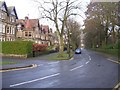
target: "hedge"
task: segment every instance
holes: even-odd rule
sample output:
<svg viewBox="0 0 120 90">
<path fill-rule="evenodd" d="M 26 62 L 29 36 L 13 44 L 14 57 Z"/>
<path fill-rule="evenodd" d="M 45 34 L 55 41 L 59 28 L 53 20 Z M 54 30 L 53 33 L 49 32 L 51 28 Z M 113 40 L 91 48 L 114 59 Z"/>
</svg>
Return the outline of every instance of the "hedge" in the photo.
<svg viewBox="0 0 120 90">
<path fill-rule="evenodd" d="M 15 54 L 20 55 L 27 54 L 31 54 L 32 52 L 32 46 L 33 42 L 29 41 L 4 41 L 6 42 L 2 42 L 2 53 L 5 54 Z"/>
<path fill-rule="evenodd" d="M 93 50 L 105 53 L 113 55 L 118 56 L 119 52 L 119 50 L 117 49 L 105 49 L 97 48 L 93 48 L 95 49 L 91 49 Z"/>
</svg>

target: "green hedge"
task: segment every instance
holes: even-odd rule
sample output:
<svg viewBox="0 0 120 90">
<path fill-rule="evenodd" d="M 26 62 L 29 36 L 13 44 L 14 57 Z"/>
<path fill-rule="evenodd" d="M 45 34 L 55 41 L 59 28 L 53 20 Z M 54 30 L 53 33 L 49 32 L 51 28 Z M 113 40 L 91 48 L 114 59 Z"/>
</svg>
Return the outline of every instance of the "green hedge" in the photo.
<svg viewBox="0 0 120 90">
<path fill-rule="evenodd" d="M 113 55 L 118 56 L 119 52 L 118 51 L 120 50 L 116 49 L 105 49 L 97 48 L 93 48 L 95 49 L 91 49 L 93 50 L 105 53 Z"/>
<path fill-rule="evenodd" d="M 2 43 L 0 41 L 0 53 L 2 53 Z"/>
<path fill-rule="evenodd" d="M 119 45 L 118 43 L 116 44 L 105 45 L 100 48 L 104 49 L 118 49 L 119 48 L 118 44 Z"/>
<path fill-rule="evenodd" d="M 16 54 L 20 55 L 27 54 L 31 54 L 32 52 L 32 46 L 33 42 L 29 41 L 5 41 L 7 42 L 2 42 L 2 53 L 5 54 Z"/>
</svg>

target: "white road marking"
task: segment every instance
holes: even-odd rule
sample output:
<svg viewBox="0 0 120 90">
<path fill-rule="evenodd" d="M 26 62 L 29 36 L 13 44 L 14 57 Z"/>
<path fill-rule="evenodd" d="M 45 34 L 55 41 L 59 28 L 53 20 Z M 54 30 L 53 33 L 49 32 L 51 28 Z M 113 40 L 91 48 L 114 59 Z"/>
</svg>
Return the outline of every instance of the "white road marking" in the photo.
<svg viewBox="0 0 120 90">
<path fill-rule="evenodd" d="M 85 65 L 81 65 L 81 66 L 76 67 L 70 70 L 71 71 L 75 70 L 84 66 Z"/>
<path fill-rule="evenodd" d="M 107 58 L 109 59 L 107 60 L 113 60 L 111 59 Z"/>
<path fill-rule="evenodd" d="M 113 60 L 109 58 L 106 60 L 108 60 L 115 63 L 120 64 L 120 62 Z"/>
<path fill-rule="evenodd" d="M 52 64 L 59 63 L 59 61 L 54 62 L 49 63 L 47 64 Z"/>
<path fill-rule="evenodd" d="M 91 60 L 91 57 L 89 55 L 89 60 Z"/>
<path fill-rule="evenodd" d="M 70 61 L 74 59 L 73 56 L 70 60 Z"/>
<path fill-rule="evenodd" d="M 120 85 L 120 81 L 119 83 L 111 90 L 119 90 Z"/>
<path fill-rule="evenodd" d="M 30 83 L 42 80 L 52 77 L 60 75 L 60 73 L 56 73 L 56 74 L 51 75 L 40 78 L 32 80 L 19 83 L 11 85 L 9 86 L 11 87 L 20 86 L 21 85 Z"/>
<path fill-rule="evenodd" d="M 40 64 L 36 66 L 38 66 L 38 67 L 43 65 L 44 64 Z"/>
<path fill-rule="evenodd" d="M 86 64 L 87 64 L 91 61 L 87 61 Z"/>
</svg>

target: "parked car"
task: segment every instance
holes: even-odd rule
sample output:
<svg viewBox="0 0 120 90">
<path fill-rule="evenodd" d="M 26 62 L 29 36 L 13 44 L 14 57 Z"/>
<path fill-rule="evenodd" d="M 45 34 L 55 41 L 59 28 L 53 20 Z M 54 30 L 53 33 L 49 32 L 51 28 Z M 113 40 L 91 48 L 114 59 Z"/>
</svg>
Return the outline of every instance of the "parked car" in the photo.
<svg viewBox="0 0 120 90">
<path fill-rule="evenodd" d="M 81 54 L 81 48 L 77 48 L 75 51 L 75 54 Z"/>
</svg>

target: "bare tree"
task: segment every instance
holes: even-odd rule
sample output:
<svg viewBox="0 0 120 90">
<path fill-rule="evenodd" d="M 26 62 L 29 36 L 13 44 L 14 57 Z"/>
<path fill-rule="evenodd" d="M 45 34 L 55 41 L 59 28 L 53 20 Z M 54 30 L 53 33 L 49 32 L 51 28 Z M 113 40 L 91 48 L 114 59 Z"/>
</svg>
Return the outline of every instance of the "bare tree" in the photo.
<svg viewBox="0 0 120 90">
<path fill-rule="evenodd" d="M 77 21 L 70 19 L 68 20 L 66 25 L 68 26 L 66 26 L 67 28 L 68 33 L 69 31 L 68 35 L 70 32 L 70 42 L 71 40 L 70 44 L 72 45 L 73 49 L 75 49 L 79 47 L 80 47 L 80 43 L 81 37 L 80 38 L 81 31 L 80 30 L 81 26 Z"/>
<path fill-rule="evenodd" d="M 38 12 L 41 12 L 41 18 L 46 18 L 52 21 L 53 21 L 54 24 L 56 28 L 58 34 L 59 40 L 59 51 L 61 55 L 63 52 L 64 47 L 64 43 L 63 36 L 65 28 L 65 24 L 69 17 L 70 18 L 72 16 L 79 15 L 78 12 L 79 12 L 81 8 L 80 9 L 81 4 L 82 3 L 78 1 L 80 0 L 52 0 L 46 1 L 42 0 L 42 3 L 37 0 L 33 0 L 38 3 L 39 3 L 39 9 L 40 11 Z"/>
</svg>

